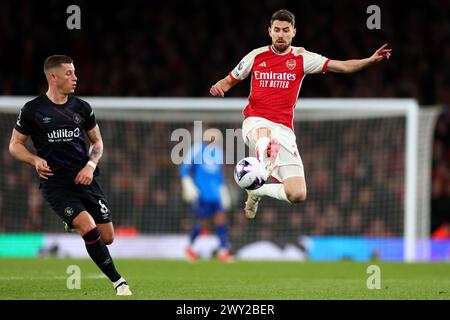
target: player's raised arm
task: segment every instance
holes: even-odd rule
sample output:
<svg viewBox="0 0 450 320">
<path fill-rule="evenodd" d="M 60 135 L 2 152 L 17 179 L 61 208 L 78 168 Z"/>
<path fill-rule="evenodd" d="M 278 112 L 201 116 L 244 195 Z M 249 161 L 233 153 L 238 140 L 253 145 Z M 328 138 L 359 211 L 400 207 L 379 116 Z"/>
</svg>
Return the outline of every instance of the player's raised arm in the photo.
<svg viewBox="0 0 450 320">
<path fill-rule="evenodd" d="M 375 52 L 371 57 L 363 59 L 357 59 L 341 61 L 339 60 L 330 60 L 327 67 L 327 72 L 346 73 L 352 73 L 357 72 L 371 66 L 384 60 L 385 59 L 389 59 L 391 55 L 392 50 L 387 48 L 387 44 L 385 44 Z"/>
<path fill-rule="evenodd" d="M 228 74 L 226 77 L 220 80 L 210 88 L 210 94 L 213 96 L 217 96 L 224 97 L 225 93 L 239 82 L 240 81 L 233 80 Z"/>
<path fill-rule="evenodd" d="M 96 167 L 103 153 L 103 142 L 100 131 L 100 130 L 97 124 L 93 129 L 86 131 L 87 136 L 90 142 L 91 142 L 91 146 L 89 156 L 89 160 L 84 168 L 79 172 L 74 180 L 75 184 L 89 185 L 93 179 L 93 174 Z"/>
<path fill-rule="evenodd" d="M 26 148 L 25 144 L 28 138 L 28 135 L 24 135 L 14 128 L 12 134 L 9 146 L 9 151 L 12 156 L 18 160 L 29 164 L 33 166 L 36 170 L 39 176 L 44 179 L 47 180 L 49 176 L 52 176 L 53 174 L 50 168 L 45 160 L 33 154 Z"/>
</svg>

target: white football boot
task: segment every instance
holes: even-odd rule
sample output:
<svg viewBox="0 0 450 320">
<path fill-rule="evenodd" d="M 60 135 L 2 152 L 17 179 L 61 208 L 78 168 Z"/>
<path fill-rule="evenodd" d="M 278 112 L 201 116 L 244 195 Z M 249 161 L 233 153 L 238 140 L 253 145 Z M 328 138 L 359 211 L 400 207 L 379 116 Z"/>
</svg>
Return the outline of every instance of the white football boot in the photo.
<svg viewBox="0 0 450 320">
<path fill-rule="evenodd" d="M 248 194 L 248 197 L 246 202 L 245 203 L 245 209 L 244 207 L 245 217 L 248 219 L 254 219 L 256 215 L 258 207 L 258 205 L 262 197 L 254 195 L 254 191 L 250 190 L 246 190 Z"/>
<path fill-rule="evenodd" d="M 116 295 L 119 296 L 131 296 L 132 294 L 132 293 L 128 285 L 124 282 L 123 283 L 117 286 L 116 289 Z"/>
</svg>

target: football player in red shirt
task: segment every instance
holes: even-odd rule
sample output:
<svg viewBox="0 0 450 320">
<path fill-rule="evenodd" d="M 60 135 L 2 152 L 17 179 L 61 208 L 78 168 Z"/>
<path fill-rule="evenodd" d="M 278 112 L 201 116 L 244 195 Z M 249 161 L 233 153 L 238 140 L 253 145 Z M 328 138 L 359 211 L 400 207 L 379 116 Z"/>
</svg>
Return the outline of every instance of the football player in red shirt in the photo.
<svg viewBox="0 0 450 320">
<path fill-rule="evenodd" d="M 267 184 L 256 190 L 248 191 L 248 197 L 245 208 L 246 218 L 253 219 L 256 215 L 258 204 L 262 196 L 268 196 L 291 203 L 301 202 L 305 200 L 307 191 L 302 160 L 298 151 L 295 134 L 293 130 L 293 114 L 303 79 L 308 74 L 331 72 L 342 73 L 354 73 L 391 57 L 391 51 L 386 44 L 381 47 L 370 58 L 340 61 L 329 59 L 323 56 L 306 50 L 302 47 L 295 47 L 291 45 L 296 34 L 295 23 L 295 16 L 289 11 L 282 9 L 272 15 L 268 31 L 273 44 L 253 50 L 245 56 L 236 67 L 224 78 L 219 81 L 210 88 L 210 95 L 224 97 L 225 93 L 238 83 L 251 74 L 252 78 L 249 102 L 243 112 L 245 119 L 243 123 L 243 139 L 259 160 L 265 164 L 269 175 L 283 184 Z"/>
</svg>

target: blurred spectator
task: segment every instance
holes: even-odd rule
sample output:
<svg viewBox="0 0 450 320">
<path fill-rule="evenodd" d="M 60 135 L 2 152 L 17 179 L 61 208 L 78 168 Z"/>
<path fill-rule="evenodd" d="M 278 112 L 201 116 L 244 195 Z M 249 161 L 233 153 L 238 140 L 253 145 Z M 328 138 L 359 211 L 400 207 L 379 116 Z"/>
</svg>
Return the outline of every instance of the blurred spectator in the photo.
<svg viewBox="0 0 450 320">
<path fill-rule="evenodd" d="M 401 236 L 403 228 L 403 198 L 395 195 L 403 194 L 404 168 L 395 164 L 403 161 L 404 137 L 404 120 L 396 118 L 378 120 L 351 120 L 344 122 L 301 122 L 295 124 L 300 133 L 299 149 L 305 151 L 302 155 L 306 168 L 306 179 L 310 181 L 308 202 L 294 207 L 277 203 L 268 198 L 263 200 L 260 218 L 250 224 L 243 218 L 242 209 L 245 193 L 232 183 L 232 193 L 236 206 L 229 218 L 230 234 L 237 247 L 248 241 L 271 239 L 284 244 L 300 235 L 356 235 L 380 233 Z M 105 145 L 105 154 L 99 166 L 101 171 L 100 178 L 110 201 L 117 228 L 135 227 L 141 233 L 187 233 L 190 227 L 189 206 L 182 202 L 177 167 L 171 162 L 170 154 L 175 142 L 169 141 L 171 131 L 176 128 L 187 128 L 193 124 L 178 121 L 166 122 L 105 120 L 100 117 Z M 18 167 L 11 161 L 8 153 L 2 152 L 0 171 L 1 191 L 0 211 L 1 227 L 3 231 L 20 231 L 31 230 L 49 232 L 61 232 L 61 227 L 49 209 L 35 193 L 38 181 L 33 168 L 24 166 Z M 14 123 L 15 115 L 0 114 L 0 123 Z M 226 165 L 227 180 L 233 181 L 233 165 Z M 226 122 L 217 125 L 223 131 L 238 124 Z M 437 169 L 434 176 L 448 177 L 447 169 Z M 7 136 L 11 128 L 6 125 L 0 128 L 1 136 Z M 434 187 L 443 195 L 445 188 L 438 185 Z M 7 142 L 5 138 L 3 149 L 7 149 Z M 367 148 L 368 138 L 373 143 Z M 389 139 L 399 135 L 402 139 Z"/>
<path fill-rule="evenodd" d="M 368 2 L 358 0 L 346 0 L 337 2 L 318 0 L 311 2 L 290 0 L 278 1 L 231 1 L 221 3 L 204 1 L 138 1 L 114 2 L 107 6 L 87 0 L 77 1 L 82 13 L 81 30 L 67 30 L 66 25 L 68 1 L 51 0 L 42 2 L 24 1 L 1 1 L 0 6 L 0 57 L 4 62 L 0 76 L 0 95 L 34 95 L 42 92 L 45 83 L 41 64 L 47 55 L 64 52 L 74 58 L 80 80 L 77 89 L 78 95 L 120 96 L 207 96 L 210 85 L 226 70 L 231 70 L 238 62 L 235 57 L 243 56 L 251 49 L 266 45 L 270 40 L 263 26 L 268 25 L 271 14 L 281 8 L 288 8 L 296 15 L 297 33 L 294 44 L 336 59 L 368 56 L 383 43 L 387 42 L 393 47 L 394 53 L 390 63 L 354 76 L 328 74 L 325 80 L 320 77 L 312 77 L 302 89 L 302 97 L 414 97 L 425 105 L 439 103 L 448 94 L 450 50 L 449 1 L 443 0 L 410 2 L 407 6 L 388 0 L 376 1 L 382 12 L 381 30 L 368 30 L 366 26 Z M 241 86 L 228 93 L 233 96 L 247 96 L 247 86 Z M 242 13 L 245 18 L 235 19 Z"/>
<path fill-rule="evenodd" d="M 261 26 L 268 25 L 271 13 L 284 6 L 297 14 L 297 34 L 294 44 L 336 59 L 367 56 L 386 41 L 395 49 L 391 61 L 376 70 L 368 70 L 355 76 L 327 74 L 325 78 L 311 77 L 302 89 L 301 97 L 414 97 L 422 104 L 436 104 L 449 101 L 450 89 L 450 2 L 443 0 L 412 2 L 405 6 L 400 2 L 382 0 L 376 3 L 382 8 L 382 30 L 368 31 L 365 26 L 367 3 L 359 0 L 298 2 L 293 0 L 225 2 L 187 1 L 134 1 L 106 6 L 92 1 L 78 1 L 82 11 L 82 29 L 70 31 L 65 28 L 67 2 L 54 0 L 45 2 L 23 1 L 0 1 L 0 56 L 3 62 L 0 74 L 0 95 L 35 95 L 43 92 L 45 81 L 42 71 L 42 60 L 52 53 L 67 53 L 74 58 L 79 80 L 76 94 L 82 96 L 207 96 L 210 85 L 226 71 L 237 65 L 236 57 L 245 55 L 250 49 L 270 43 L 267 33 Z M 292 210 L 264 198 L 260 218 L 252 224 L 243 219 L 241 198 L 230 217 L 230 235 L 236 247 L 250 241 L 265 239 L 285 241 L 298 233 L 308 235 L 403 235 L 405 125 L 401 118 L 295 123 L 308 184 L 308 201 Z M 143 233 L 185 233 L 189 231 L 188 207 L 182 203 L 177 168 L 170 160 L 170 134 L 173 129 L 192 125 L 177 121 L 165 122 L 107 120 L 100 118 L 106 153 L 100 164 L 102 184 L 111 202 L 113 216 L 117 226 L 133 226 Z M 33 168 L 15 165 L 7 151 L 8 139 L 16 115 L 0 114 L 0 232 L 28 231 L 61 232 L 61 226 L 49 209 L 36 194 L 37 179 Z M 436 237 L 448 236 L 450 220 L 450 116 L 448 107 L 437 123 L 433 156 L 432 231 Z M 230 96 L 247 96 L 245 84 L 230 92 Z M 221 130 L 240 127 L 237 123 L 220 123 Z M 233 166 L 226 166 L 227 178 L 232 181 Z M 244 198 L 242 190 L 230 190 Z"/>
<path fill-rule="evenodd" d="M 433 151 L 433 167 L 432 206 L 431 229 L 433 238 L 437 239 L 450 238 L 450 112 L 450 108 L 446 107 L 437 121 L 435 133 L 435 137 Z"/>
</svg>

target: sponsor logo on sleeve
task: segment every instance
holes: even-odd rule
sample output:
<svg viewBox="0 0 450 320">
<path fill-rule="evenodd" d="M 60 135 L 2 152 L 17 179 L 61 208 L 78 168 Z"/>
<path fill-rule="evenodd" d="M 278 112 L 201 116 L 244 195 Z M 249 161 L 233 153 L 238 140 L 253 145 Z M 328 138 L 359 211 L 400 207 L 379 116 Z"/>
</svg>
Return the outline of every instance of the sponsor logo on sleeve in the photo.
<svg viewBox="0 0 450 320">
<path fill-rule="evenodd" d="M 245 62 L 243 59 L 239 64 L 237 68 L 239 71 L 242 70 L 245 63 Z"/>
</svg>

